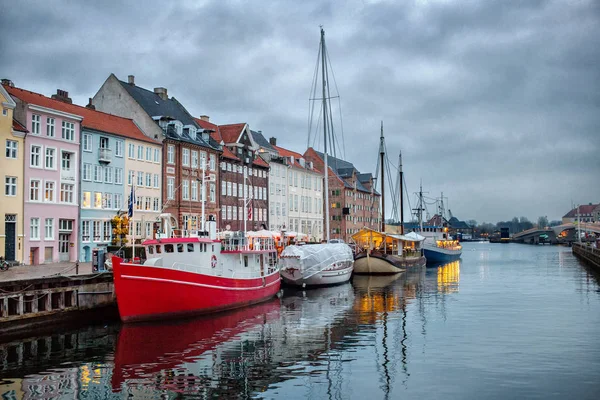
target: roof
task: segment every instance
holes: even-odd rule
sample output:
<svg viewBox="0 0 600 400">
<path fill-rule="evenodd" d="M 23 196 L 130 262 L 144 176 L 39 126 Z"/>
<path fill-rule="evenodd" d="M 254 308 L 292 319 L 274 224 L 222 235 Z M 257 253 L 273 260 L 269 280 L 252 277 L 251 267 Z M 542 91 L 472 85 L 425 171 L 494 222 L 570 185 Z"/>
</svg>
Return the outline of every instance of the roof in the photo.
<svg viewBox="0 0 600 400">
<path fill-rule="evenodd" d="M 304 167 L 300 164 L 298 160 L 302 158 L 302 160 L 306 158 L 301 154 L 284 148 L 276 145 L 272 145 L 272 148 L 279 153 L 280 156 L 288 158 L 293 157 L 294 157 L 294 162 L 291 167 L 293 167 L 301 169 L 307 169 L 311 170 L 307 167 Z M 318 170 L 313 167 L 311 171 L 315 172 L 319 172 Z M 309 165 L 307 164 L 305 163 L 305 165 Z"/>
<path fill-rule="evenodd" d="M 132 84 L 119 80 L 120 84 L 128 93 L 142 108 L 151 117 L 164 117 L 179 121 L 184 125 L 189 125 L 193 126 L 197 129 L 201 129 L 201 127 L 185 108 L 182 104 L 173 97 L 164 100 L 156 93 Z M 166 131 L 166 137 L 175 140 L 182 140 L 189 143 L 218 150 L 219 148 L 218 143 L 204 141 L 201 136 L 196 136 L 195 139 L 185 133 L 180 136 L 176 133 Z"/>
<path fill-rule="evenodd" d="M 212 131 L 211 136 L 216 142 L 220 144 L 221 143 L 222 139 L 220 132 L 219 126 L 215 124 L 208 121 L 203 120 L 200 118 L 194 118 L 194 121 L 203 129 Z"/>
<path fill-rule="evenodd" d="M 369 181 L 373 178 L 371 173 L 361 173 L 357 175 L 357 179 L 362 183 L 364 183 L 371 182 Z"/>
<path fill-rule="evenodd" d="M 12 126 L 13 130 L 21 132 L 29 133 L 25 126 L 15 119 L 13 117 L 13 122 Z"/>
<path fill-rule="evenodd" d="M 364 176 L 371 175 L 370 173 L 364 174 L 360 174 L 353 164 L 344 160 L 328 155 L 328 166 L 333 169 L 333 170 L 339 178 L 348 178 L 352 177 L 353 173 L 356 172 L 357 176 L 362 175 Z M 369 193 L 374 192 L 372 193 L 379 196 L 379 193 L 373 189 L 373 191 L 367 188 L 361 183 L 361 179 L 359 177 L 356 181 L 356 190 L 363 192 Z M 354 189 L 353 185 L 344 180 L 344 186 L 350 189 Z M 324 156 L 322 152 L 317 151 L 313 149 L 317 155 L 319 157 L 323 160 Z M 363 180 L 362 182 L 367 182 Z"/>
<path fill-rule="evenodd" d="M 262 158 L 257 156 L 254 160 L 253 163 L 253 165 L 255 165 L 263 167 L 269 168 L 269 164 L 262 159 Z"/>
<path fill-rule="evenodd" d="M 224 143 L 236 143 L 242 131 L 245 127 L 247 123 L 238 123 L 236 124 L 220 125 L 219 128 L 222 139 Z"/>
<path fill-rule="evenodd" d="M 275 149 L 270 143 L 262 134 L 262 132 L 258 132 L 250 130 L 254 140 L 259 146 L 260 147 L 268 149 L 272 151 L 276 151 Z"/>
<path fill-rule="evenodd" d="M 593 213 L 594 209 L 599 206 L 600 206 L 600 204 L 590 204 L 586 205 L 581 205 L 571 210 L 565 215 L 564 214 L 563 218 L 575 218 L 580 214 L 589 214 Z"/>
<path fill-rule="evenodd" d="M 227 146 L 223 146 L 222 148 L 223 152 L 222 156 L 226 158 L 227 158 L 235 160 L 240 160 Z"/>
<path fill-rule="evenodd" d="M 58 100 L 52 99 L 41 94 L 18 88 L 6 86 L 6 89 L 11 95 L 27 103 L 80 116 L 83 118 L 82 123 L 83 127 L 130 138 L 155 144 L 160 143 L 144 135 L 133 121 L 133 120 L 102 112 L 74 104 L 69 104 Z"/>
</svg>

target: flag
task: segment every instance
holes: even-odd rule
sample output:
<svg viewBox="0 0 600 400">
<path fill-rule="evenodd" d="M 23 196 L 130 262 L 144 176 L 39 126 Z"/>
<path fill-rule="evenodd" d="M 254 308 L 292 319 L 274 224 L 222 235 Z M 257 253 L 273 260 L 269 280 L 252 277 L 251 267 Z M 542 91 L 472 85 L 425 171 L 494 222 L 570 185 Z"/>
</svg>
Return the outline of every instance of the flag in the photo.
<svg viewBox="0 0 600 400">
<path fill-rule="evenodd" d="M 252 220 L 252 215 L 253 209 L 252 211 L 252 206 L 248 206 L 248 212 L 247 210 L 248 215 L 247 220 Z"/>
<path fill-rule="evenodd" d="M 133 217 L 134 208 L 135 202 L 135 198 L 134 185 L 132 185 L 131 188 L 131 192 L 129 197 L 128 206 L 128 217 L 131 218 Z"/>
</svg>

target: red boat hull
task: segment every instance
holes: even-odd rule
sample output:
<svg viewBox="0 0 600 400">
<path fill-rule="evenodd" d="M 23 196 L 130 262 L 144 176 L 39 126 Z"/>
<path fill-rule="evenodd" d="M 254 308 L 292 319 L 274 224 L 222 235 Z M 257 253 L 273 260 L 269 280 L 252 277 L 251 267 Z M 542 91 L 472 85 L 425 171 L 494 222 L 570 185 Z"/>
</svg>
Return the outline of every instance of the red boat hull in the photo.
<svg viewBox="0 0 600 400">
<path fill-rule="evenodd" d="M 122 263 L 120 258 L 114 257 L 113 262 L 114 282 L 118 306 L 121 320 L 125 322 L 170 318 L 228 310 L 263 302 L 273 297 L 280 290 L 280 276 L 278 271 L 263 278 L 247 279 L 234 279 L 200 274 L 157 267 L 149 267 L 137 264 Z"/>
</svg>

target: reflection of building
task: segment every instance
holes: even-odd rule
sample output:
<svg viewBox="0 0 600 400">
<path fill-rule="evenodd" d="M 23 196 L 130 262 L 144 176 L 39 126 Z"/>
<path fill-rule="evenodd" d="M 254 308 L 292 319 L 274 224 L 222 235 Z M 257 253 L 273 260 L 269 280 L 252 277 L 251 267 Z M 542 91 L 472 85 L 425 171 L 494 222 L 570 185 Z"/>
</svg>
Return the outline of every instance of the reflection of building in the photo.
<svg viewBox="0 0 600 400">
<path fill-rule="evenodd" d="M 437 276 L 438 291 L 441 293 L 450 293 L 459 291 L 460 265 L 460 259 L 449 263 L 442 266 L 438 267 Z"/>
</svg>

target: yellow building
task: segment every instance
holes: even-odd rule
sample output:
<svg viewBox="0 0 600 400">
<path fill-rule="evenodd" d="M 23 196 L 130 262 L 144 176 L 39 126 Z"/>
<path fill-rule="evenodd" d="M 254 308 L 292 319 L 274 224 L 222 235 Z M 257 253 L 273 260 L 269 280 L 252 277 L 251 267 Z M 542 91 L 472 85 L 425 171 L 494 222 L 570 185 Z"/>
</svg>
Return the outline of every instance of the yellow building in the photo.
<svg viewBox="0 0 600 400">
<path fill-rule="evenodd" d="M 1 106 L 0 123 L 0 142 L 3 148 L 0 157 L 0 174 L 4 186 L 0 198 L 0 216 L 4 221 L 0 221 L 0 256 L 7 260 L 15 260 L 23 262 L 23 212 L 24 203 L 23 199 L 24 153 L 24 140 L 27 130 L 22 124 L 13 119 L 13 113 L 16 103 L 7 92 L 4 87 L 0 84 L 0 102 Z"/>
</svg>

